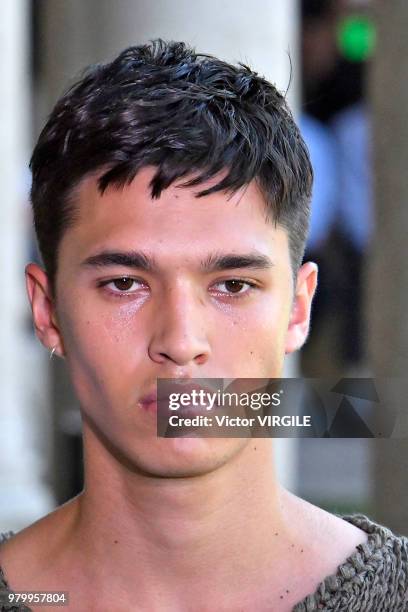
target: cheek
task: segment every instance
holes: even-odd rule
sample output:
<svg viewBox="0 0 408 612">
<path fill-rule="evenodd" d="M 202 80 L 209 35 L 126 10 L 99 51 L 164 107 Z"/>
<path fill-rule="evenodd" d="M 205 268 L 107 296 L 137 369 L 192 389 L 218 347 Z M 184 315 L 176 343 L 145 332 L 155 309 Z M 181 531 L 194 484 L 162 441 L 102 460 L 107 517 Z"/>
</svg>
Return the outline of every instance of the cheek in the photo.
<svg viewBox="0 0 408 612">
<path fill-rule="evenodd" d="M 122 355 L 127 357 L 127 352 L 133 352 L 135 346 L 140 347 L 145 326 L 139 312 L 142 304 L 140 299 L 121 303 L 121 298 L 116 298 L 118 303 L 109 303 L 102 300 L 82 300 L 74 295 L 72 299 L 62 300 L 64 305 L 60 312 L 59 319 L 65 348 L 68 356 L 72 359 L 81 359 L 89 362 L 102 363 L 112 362 L 117 364 Z"/>
<path fill-rule="evenodd" d="M 289 322 L 290 311 L 287 301 L 275 299 L 268 299 L 241 313 L 235 313 L 226 326 L 224 319 L 220 340 L 223 344 L 219 347 L 222 354 L 226 355 L 230 365 L 234 364 L 233 368 L 235 377 L 276 377 L 280 376 L 285 354 L 285 340 Z"/>
<path fill-rule="evenodd" d="M 112 399 L 122 395 L 121 387 L 126 379 L 126 365 L 132 367 L 132 357 L 137 357 L 136 352 L 130 348 L 135 345 L 135 338 L 129 336 L 129 323 L 125 325 L 123 317 L 119 319 L 105 314 L 99 314 L 95 308 L 88 308 L 83 303 L 80 310 L 67 304 L 60 314 L 59 321 L 65 349 L 67 366 L 72 383 L 82 407 L 86 409 L 96 405 L 102 407 L 111 404 Z"/>
</svg>

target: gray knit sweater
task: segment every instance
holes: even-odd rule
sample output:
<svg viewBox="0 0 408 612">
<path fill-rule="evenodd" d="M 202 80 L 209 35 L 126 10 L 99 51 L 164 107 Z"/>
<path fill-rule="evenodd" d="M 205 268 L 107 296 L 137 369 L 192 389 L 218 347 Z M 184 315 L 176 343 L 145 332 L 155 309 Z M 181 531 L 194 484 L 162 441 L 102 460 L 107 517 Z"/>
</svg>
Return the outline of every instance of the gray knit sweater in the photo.
<svg viewBox="0 0 408 612">
<path fill-rule="evenodd" d="M 294 606 L 292 612 L 330 611 L 335 612 L 408 612 L 408 538 L 394 535 L 389 529 L 372 521 L 363 514 L 340 517 L 368 533 L 368 542 L 356 546 L 356 551 L 339 566 L 336 573 L 325 578 L 318 586 L 316 591 Z M 0 612 L 32 612 L 30 608 L 23 606 L 17 608 L 16 606 L 0 604 Z M 0 595 L 11 591 L 0 565 Z M 13 531 L 6 534 L 0 533 L 0 543 L 13 535 Z"/>
</svg>

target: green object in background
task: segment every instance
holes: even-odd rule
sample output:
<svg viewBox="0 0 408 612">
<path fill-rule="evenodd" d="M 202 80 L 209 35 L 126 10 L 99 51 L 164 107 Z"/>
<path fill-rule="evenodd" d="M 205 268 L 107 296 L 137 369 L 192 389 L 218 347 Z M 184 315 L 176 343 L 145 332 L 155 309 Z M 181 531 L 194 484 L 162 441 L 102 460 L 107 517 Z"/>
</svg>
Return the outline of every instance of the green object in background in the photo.
<svg viewBox="0 0 408 612">
<path fill-rule="evenodd" d="M 341 20 L 337 29 L 337 43 L 340 51 L 347 60 L 355 62 L 361 62 L 367 60 L 372 54 L 375 48 L 376 36 L 376 31 L 374 23 L 367 17 L 359 15 L 351 15 Z"/>
</svg>

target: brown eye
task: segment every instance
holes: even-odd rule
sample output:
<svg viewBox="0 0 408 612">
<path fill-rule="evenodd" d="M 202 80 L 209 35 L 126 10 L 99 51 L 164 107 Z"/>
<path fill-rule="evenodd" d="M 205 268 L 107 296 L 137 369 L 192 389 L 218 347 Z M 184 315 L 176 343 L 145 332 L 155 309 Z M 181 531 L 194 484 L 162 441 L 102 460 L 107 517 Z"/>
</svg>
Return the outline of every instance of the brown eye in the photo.
<svg viewBox="0 0 408 612">
<path fill-rule="evenodd" d="M 215 286 L 219 287 L 218 293 L 222 294 L 227 297 L 230 296 L 243 297 L 251 292 L 251 291 L 256 289 L 256 284 L 252 282 L 241 279 L 234 278 L 236 279 L 227 279 L 223 281 L 218 282 Z"/>
<path fill-rule="evenodd" d="M 242 289 L 245 284 L 244 281 L 236 280 L 228 280 L 226 281 L 225 282 L 225 286 L 229 293 L 239 293 Z"/>
<path fill-rule="evenodd" d="M 116 297 L 122 298 L 141 295 L 140 290 L 143 290 L 143 295 L 145 295 L 145 291 L 149 289 L 148 285 L 143 280 L 130 277 L 119 277 L 99 282 L 98 286 L 104 289 L 104 291 L 113 296 Z"/>
<path fill-rule="evenodd" d="M 112 281 L 112 282 L 115 286 L 115 287 L 121 291 L 127 291 L 131 289 L 134 282 L 135 282 L 134 279 L 126 277 L 122 277 L 124 278 L 119 278 Z"/>
</svg>

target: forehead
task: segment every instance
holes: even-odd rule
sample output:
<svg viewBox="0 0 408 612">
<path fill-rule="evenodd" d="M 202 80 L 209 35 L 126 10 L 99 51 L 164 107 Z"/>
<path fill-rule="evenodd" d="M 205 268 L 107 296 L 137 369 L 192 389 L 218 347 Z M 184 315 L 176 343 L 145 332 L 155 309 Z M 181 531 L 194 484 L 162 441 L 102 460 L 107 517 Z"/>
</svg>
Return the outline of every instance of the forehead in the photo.
<svg viewBox="0 0 408 612">
<path fill-rule="evenodd" d="M 267 210 L 264 198 L 254 182 L 234 194 L 220 192 L 197 198 L 197 193 L 211 186 L 216 180 L 194 187 L 182 187 L 181 181 L 164 190 L 159 198 L 151 199 L 150 182 L 155 172 L 154 168 L 148 167 L 139 171 L 132 183 L 122 188 L 109 187 L 102 196 L 97 187 L 98 175 L 88 177 L 80 184 L 75 197 L 77 212 L 75 224 L 66 233 L 62 241 L 70 244 L 78 256 L 86 256 L 95 248 L 139 248 L 168 256 L 169 252 L 186 256 L 190 253 L 201 251 L 204 256 L 207 251 L 220 250 L 223 246 L 237 250 L 254 249 L 268 253 L 280 251 L 284 257 L 288 256 L 286 231 L 267 219 Z"/>
</svg>

